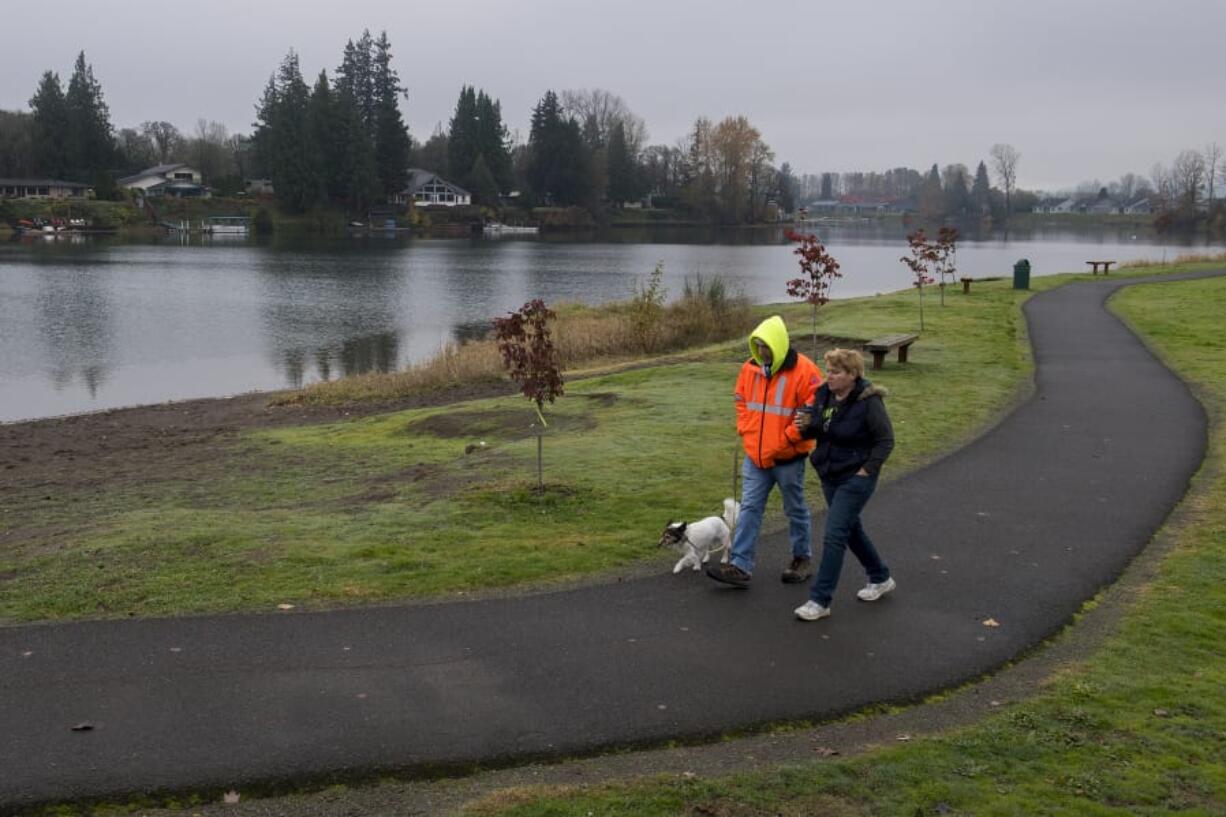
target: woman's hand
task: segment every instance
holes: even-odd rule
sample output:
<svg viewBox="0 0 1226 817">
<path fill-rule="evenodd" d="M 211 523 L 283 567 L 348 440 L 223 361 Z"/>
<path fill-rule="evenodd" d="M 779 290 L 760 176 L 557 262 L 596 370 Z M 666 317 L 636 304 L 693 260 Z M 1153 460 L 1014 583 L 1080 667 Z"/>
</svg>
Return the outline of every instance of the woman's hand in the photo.
<svg viewBox="0 0 1226 817">
<path fill-rule="evenodd" d="M 868 477 L 870 475 L 863 467 L 856 472 L 856 476 Z"/>
</svg>

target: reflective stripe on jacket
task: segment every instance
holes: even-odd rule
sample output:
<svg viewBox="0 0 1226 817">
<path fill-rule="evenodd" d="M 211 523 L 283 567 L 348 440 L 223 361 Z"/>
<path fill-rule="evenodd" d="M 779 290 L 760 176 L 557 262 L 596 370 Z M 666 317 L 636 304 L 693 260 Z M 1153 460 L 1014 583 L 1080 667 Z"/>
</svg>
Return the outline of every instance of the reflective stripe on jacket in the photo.
<svg viewBox="0 0 1226 817">
<path fill-rule="evenodd" d="M 814 448 L 814 441 L 803 439 L 792 423 L 797 409 L 812 402 L 816 391 L 823 381 L 820 370 L 810 359 L 792 349 L 788 349 L 782 365 L 767 378 L 760 364 L 751 358 L 743 364 L 736 383 L 734 396 L 737 414 L 737 430 L 747 456 L 758 468 L 766 468 L 804 456 Z"/>
</svg>

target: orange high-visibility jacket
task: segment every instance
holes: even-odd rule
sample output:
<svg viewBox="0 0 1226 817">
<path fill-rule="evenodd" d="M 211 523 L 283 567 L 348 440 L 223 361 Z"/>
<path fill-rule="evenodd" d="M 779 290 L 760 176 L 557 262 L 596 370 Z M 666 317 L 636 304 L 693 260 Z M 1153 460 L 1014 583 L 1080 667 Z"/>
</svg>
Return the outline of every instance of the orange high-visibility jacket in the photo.
<svg viewBox="0 0 1226 817">
<path fill-rule="evenodd" d="M 780 316 L 772 316 L 760 324 L 749 337 L 751 357 L 742 367 L 736 383 L 734 397 L 737 415 L 737 430 L 748 458 L 759 468 L 769 468 L 781 462 L 793 460 L 812 451 L 815 443 L 812 439 L 803 439 L 793 424 L 793 417 L 797 409 L 812 402 L 816 391 L 823 381 L 821 371 L 813 361 L 791 348 L 786 326 Z M 761 339 L 772 351 L 772 364 L 768 377 L 754 347 L 754 339 Z"/>
</svg>

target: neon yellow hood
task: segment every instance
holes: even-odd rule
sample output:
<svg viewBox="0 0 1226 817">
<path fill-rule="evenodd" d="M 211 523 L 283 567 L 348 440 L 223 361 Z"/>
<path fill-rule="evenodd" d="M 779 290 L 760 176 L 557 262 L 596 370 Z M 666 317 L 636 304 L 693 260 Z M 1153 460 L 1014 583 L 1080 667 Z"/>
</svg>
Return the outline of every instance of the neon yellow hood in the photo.
<svg viewBox="0 0 1226 817">
<path fill-rule="evenodd" d="M 756 327 L 750 335 L 748 341 L 751 356 L 758 365 L 764 364 L 758 354 L 753 341 L 760 338 L 772 351 L 773 359 L 772 368 L 777 369 L 784 361 L 790 348 L 789 333 L 783 320 L 780 316 L 776 315 L 765 320 Z"/>
</svg>

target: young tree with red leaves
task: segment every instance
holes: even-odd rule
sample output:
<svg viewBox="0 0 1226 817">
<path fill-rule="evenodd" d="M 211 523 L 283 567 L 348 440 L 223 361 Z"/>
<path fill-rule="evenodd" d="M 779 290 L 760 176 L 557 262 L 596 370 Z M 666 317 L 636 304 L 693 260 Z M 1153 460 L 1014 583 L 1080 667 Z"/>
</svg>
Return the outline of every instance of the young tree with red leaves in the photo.
<svg viewBox="0 0 1226 817">
<path fill-rule="evenodd" d="M 934 246 L 936 256 L 935 261 L 935 268 L 938 273 L 941 298 L 941 305 L 944 306 L 944 295 L 947 275 L 952 281 L 956 270 L 956 243 L 960 233 L 955 227 L 943 226 L 939 228 L 937 239 Z"/>
<path fill-rule="evenodd" d="M 547 323 L 557 316 L 540 298 L 528 302 L 518 311 L 509 313 L 507 318 L 495 318 L 493 322 L 497 346 L 512 380 L 520 384 L 522 394 L 533 402 L 542 427 L 548 427 L 542 411 L 545 402 L 553 403 L 555 399 L 563 394 L 563 381 L 556 347 L 553 342 Z M 538 470 L 538 490 L 543 491 L 542 441 L 539 432 L 537 438 Z"/>
<path fill-rule="evenodd" d="M 913 284 L 919 292 L 920 316 L 920 329 L 924 329 L 923 302 L 923 292 L 925 284 L 931 284 L 934 280 L 930 273 L 933 266 L 938 261 L 938 256 L 935 242 L 929 242 L 925 231 L 921 228 L 907 236 L 909 247 L 909 255 L 900 257 L 900 261 L 906 265 L 912 272 L 914 276 Z"/>
<path fill-rule="evenodd" d="M 548 426 L 541 411 L 545 402 L 553 403 L 556 397 L 563 395 L 563 382 L 557 353 L 547 322 L 557 317 L 540 298 L 526 303 L 519 311 L 509 313 L 507 318 L 495 318 L 493 322 L 498 349 L 511 378 L 520 385 L 523 395 L 533 401 L 542 426 Z"/>
<path fill-rule="evenodd" d="M 799 257 L 799 265 L 803 276 L 787 281 L 787 294 L 810 304 L 812 308 L 812 338 L 815 361 L 817 357 L 817 310 L 830 300 L 829 293 L 834 279 L 841 278 L 840 265 L 827 251 L 817 235 L 800 233 L 789 229 L 784 235 L 788 240 L 800 244 L 792 252 Z"/>
</svg>

